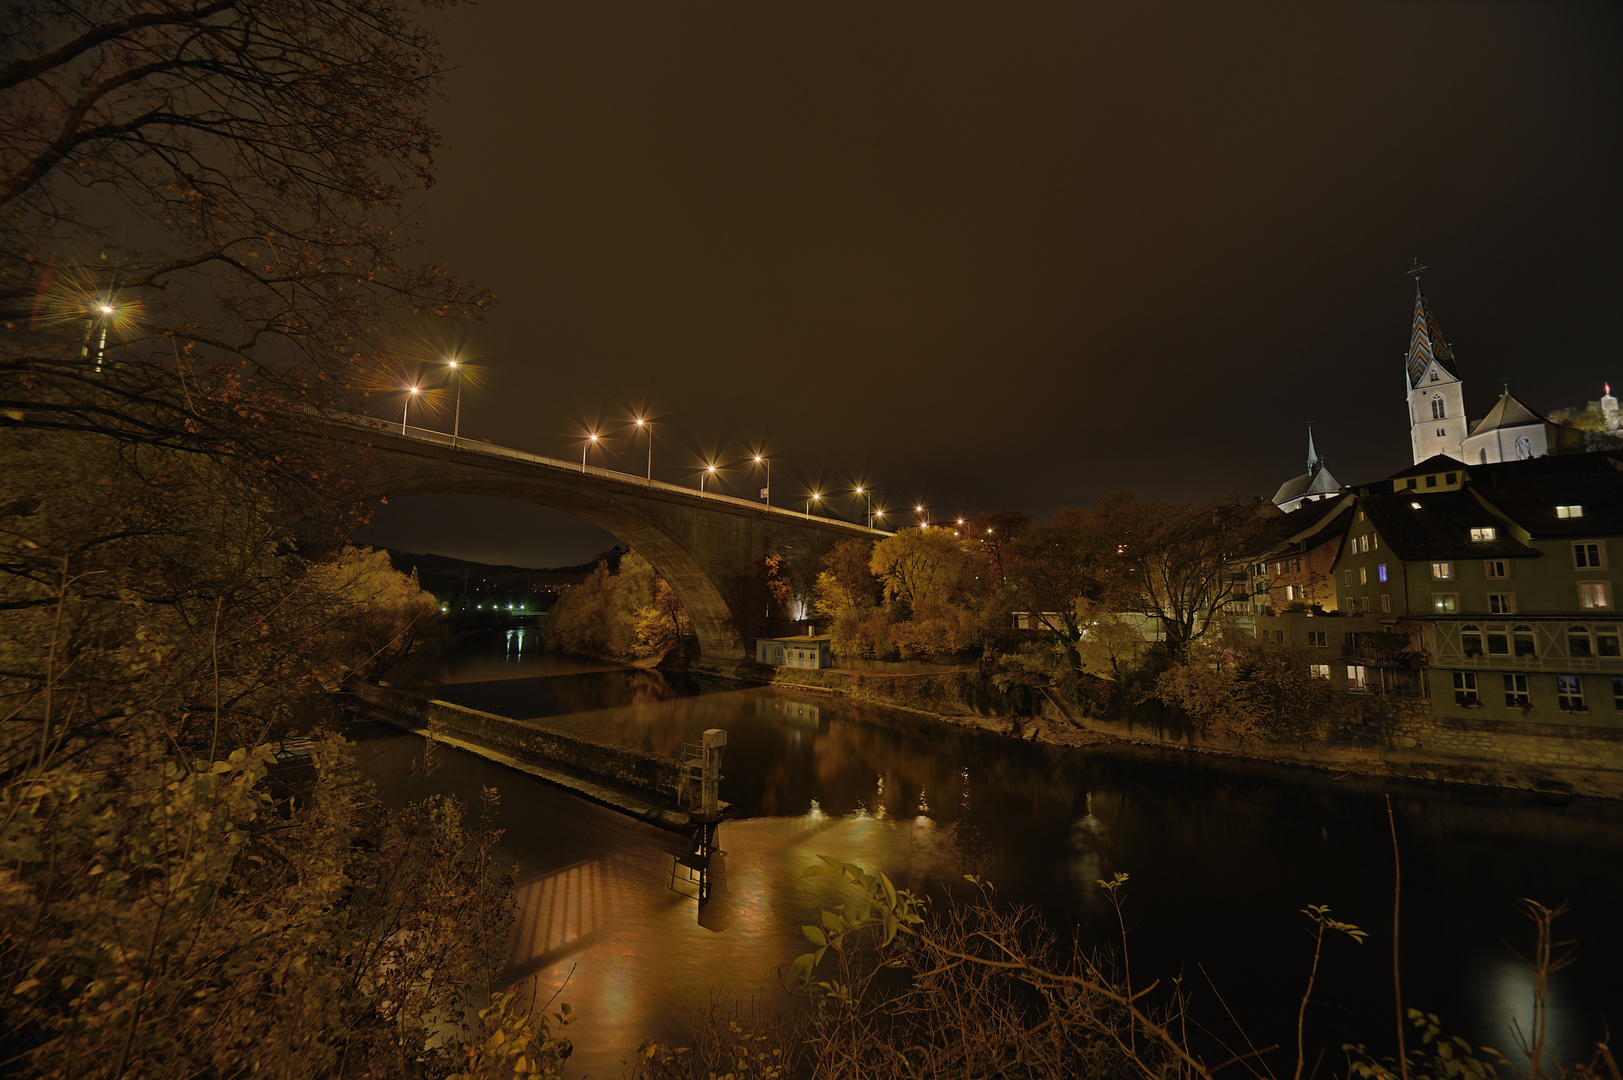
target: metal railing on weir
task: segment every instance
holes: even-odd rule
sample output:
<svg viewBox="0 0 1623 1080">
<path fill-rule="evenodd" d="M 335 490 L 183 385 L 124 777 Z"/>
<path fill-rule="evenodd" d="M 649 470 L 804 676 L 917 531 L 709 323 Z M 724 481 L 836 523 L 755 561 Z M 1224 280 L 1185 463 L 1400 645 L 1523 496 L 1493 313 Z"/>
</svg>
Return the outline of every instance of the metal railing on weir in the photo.
<svg viewBox="0 0 1623 1080">
<path fill-rule="evenodd" d="M 455 438 L 449 433 L 350 414 L 339 414 L 326 417 L 329 422 L 371 434 L 400 435 L 428 443 L 557 469 L 573 473 L 599 477 L 646 489 L 735 506 L 797 520 L 812 520 L 877 536 L 892 536 L 893 532 L 779 506 L 772 506 L 734 496 L 673 484 L 643 476 L 546 456 L 502 446 L 481 439 Z"/>
</svg>

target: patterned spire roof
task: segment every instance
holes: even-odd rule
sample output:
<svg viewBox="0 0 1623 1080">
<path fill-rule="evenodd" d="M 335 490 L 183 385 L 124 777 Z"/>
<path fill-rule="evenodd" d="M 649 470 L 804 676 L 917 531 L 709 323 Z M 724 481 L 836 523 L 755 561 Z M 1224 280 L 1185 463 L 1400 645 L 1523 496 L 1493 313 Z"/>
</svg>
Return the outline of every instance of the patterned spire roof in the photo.
<svg viewBox="0 0 1623 1080">
<path fill-rule="evenodd" d="M 1420 385 L 1430 364 L 1435 360 L 1450 375 L 1459 380 L 1453 356 L 1417 283 L 1416 297 L 1410 343 L 1407 359 L 1407 371 L 1410 390 Z"/>
</svg>

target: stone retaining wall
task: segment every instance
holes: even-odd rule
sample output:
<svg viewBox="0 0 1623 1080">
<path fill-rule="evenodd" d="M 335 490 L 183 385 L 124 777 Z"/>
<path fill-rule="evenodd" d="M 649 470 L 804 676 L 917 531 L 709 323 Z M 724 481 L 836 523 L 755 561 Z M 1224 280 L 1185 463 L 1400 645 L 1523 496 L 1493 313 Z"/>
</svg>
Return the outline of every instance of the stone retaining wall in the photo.
<svg viewBox="0 0 1623 1080">
<path fill-rule="evenodd" d="M 634 793 L 671 807 L 680 807 L 687 773 L 682 764 L 676 760 L 572 734 L 565 734 L 439 700 L 426 700 L 413 694 L 367 684 L 350 686 L 354 697 L 386 714 L 411 719 L 417 726 L 498 751 L 520 760 L 573 775 L 612 788 Z"/>
</svg>

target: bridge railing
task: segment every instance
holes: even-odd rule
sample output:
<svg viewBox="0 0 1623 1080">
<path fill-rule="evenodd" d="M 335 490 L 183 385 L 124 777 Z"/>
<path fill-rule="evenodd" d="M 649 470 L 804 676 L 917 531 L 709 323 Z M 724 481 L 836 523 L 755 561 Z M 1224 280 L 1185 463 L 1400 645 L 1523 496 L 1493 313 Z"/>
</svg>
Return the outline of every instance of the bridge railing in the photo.
<svg viewBox="0 0 1623 1080">
<path fill-rule="evenodd" d="M 698 499 L 732 505 L 793 519 L 808 519 L 811 515 L 780 506 L 768 506 L 758 502 L 720 493 L 704 491 L 615 470 L 550 457 L 499 445 L 481 439 L 455 438 L 449 433 L 352 414 L 328 416 L 329 422 L 373 434 L 402 436 L 437 445 L 607 479 L 626 484 Z M 891 536 L 890 532 L 820 515 L 816 520 L 877 536 Z"/>
</svg>

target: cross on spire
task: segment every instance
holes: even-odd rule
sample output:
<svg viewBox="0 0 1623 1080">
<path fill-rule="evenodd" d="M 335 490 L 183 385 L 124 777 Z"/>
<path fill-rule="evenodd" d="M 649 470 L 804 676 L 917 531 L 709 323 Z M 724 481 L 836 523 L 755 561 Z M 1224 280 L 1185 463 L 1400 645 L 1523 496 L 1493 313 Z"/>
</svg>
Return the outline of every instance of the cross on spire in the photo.
<svg viewBox="0 0 1623 1080">
<path fill-rule="evenodd" d="M 1420 291 L 1420 279 L 1422 274 L 1427 271 L 1428 267 L 1421 263 L 1418 257 L 1415 257 L 1412 265 L 1410 269 L 1406 271 L 1407 275 L 1412 277 L 1416 283 L 1417 293 Z"/>
</svg>

